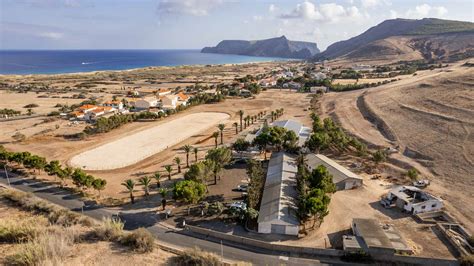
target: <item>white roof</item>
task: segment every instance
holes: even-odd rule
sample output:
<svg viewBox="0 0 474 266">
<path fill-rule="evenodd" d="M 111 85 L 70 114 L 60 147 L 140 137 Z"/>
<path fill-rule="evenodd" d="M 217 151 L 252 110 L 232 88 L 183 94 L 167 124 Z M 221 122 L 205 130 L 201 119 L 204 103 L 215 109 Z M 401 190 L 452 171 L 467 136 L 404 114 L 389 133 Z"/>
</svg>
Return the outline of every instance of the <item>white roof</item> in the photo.
<svg viewBox="0 0 474 266">
<path fill-rule="evenodd" d="M 311 170 L 323 164 L 328 170 L 331 175 L 333 175 L 333 183 L 337 183 L 344 180 L 349 178 L 358 179 L 363 179 L 343 166 L 342 166 L 331 159 L 321 154 L 310 154 L 306 157 L 308 166 Z"/>
<path fill-rule="evenodd" d="M 299 225 L 299 221 L 296 215 L 297 208 L 295 202 L 297 196 L 296 185 L 297 162 L 295 158 L 283 152 L 273 153 L 269 163 L 266 180 L 259 213 L 258 223 L 274 221 L 275 220 L 279 220 L 290 225 Z"/>
<path fill-rule="evenodd" d="M 304 145 L 311 132 L 311 128 L 305 127 L 300 123 L 294 120 L 279 120 L 281 121 L 276 121 L 271 124 L 271 126 L 277 126 L 285 128 L 285 129 L 293 131 L 299 138 L 298 142 L 300 146 Z"/>
</svg>

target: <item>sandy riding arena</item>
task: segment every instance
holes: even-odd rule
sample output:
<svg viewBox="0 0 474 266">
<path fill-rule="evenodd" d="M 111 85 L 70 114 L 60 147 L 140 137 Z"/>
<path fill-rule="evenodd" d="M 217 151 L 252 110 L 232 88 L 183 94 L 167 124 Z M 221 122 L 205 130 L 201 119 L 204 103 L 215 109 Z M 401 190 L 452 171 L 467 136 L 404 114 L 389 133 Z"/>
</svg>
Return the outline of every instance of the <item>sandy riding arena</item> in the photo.
<svg viewBox="0 0 474 266">
<path fill-rule="evenodd" d="M 137 133 L 103 145 L 75 156 L 69 161 L 72 166 L 79 167 L 88 170 L 109 170 L 124 167 L 138 162 L 146 158 L 162 151 L 168 148 L 229 118 L 229 114 L 213 112 L 201 112 L 188 115 Z"/>
</svg>

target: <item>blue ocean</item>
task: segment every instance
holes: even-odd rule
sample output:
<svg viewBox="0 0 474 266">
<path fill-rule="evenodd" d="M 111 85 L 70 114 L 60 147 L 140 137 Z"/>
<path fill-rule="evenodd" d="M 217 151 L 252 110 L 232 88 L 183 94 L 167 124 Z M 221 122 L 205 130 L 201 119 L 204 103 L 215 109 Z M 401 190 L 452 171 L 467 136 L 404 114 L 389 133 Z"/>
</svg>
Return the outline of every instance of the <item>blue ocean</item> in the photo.
<svg viewBox="0 0 474 266">
<path fill-rule="evenodd" d="M 202 53 L 198 50 L 40 50 L 0 50 L 0 74 L 52 74 L 96 71 L 107 70 L 121 70 L 154 66 L 200 65 L 217 64 L 231 64 L 252 62 L 279 61 L 286 60 L 281 58 L 259 57 Z"/>
</svg>

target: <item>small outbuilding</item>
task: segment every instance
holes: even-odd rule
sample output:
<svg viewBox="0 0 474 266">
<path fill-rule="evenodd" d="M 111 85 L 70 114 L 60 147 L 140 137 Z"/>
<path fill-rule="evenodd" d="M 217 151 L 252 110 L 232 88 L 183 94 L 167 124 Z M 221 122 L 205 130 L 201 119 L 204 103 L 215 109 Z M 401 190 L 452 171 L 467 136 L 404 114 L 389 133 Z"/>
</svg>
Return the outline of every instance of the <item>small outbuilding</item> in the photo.
<svg viewBox="0 0 474 266">
<path fill-rule="evenodd" d="M 352 222 L 351 227 L 353 234 L 352 236 L 343 236 L 343 249 L 346 251 L 353 251 L 362 250 L 372 255 L 392 255 L 396 252 L 412 253 L 412 251 L 401 235 L 392 225 L 386 224 L 381 224 L 375 219 L 354 218 Z"/>
<path fill-rule="evenodd" d="M 359 187 L 363 185 L 363 179 L 356 174 L 350 171 L 346 168 L 329 158 L 321 154 L 308 154 L 306 158 L 308 167 L 311 171 L 321 165 L 325 166 L 330 174 L 333 176 L 333 182 L 336 186 L 336 190 L 346 190 L 355 188 Z"/>
<path fill-rule="evenodd" d="M 299 220 L 297 217 L 297 208 L 295 201 L 298 194 L 296 190 L 296 181 L 297 167 L 296 158 L 283 152 L 273 153 L 270 159 L 258 219 L 258 232 L 266 234 L 280 234 L 297 236 L 299 231 Z"/>
</svg>

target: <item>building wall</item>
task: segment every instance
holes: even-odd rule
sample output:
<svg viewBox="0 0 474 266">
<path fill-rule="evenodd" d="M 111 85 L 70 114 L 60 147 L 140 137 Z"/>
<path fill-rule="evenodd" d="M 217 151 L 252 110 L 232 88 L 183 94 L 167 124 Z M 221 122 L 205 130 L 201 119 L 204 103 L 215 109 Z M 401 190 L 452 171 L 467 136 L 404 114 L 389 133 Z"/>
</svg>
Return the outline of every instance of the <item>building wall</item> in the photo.
<svg viewBox="0 0 474 266">
<path fill-rule="evenodd" d="M 436 211 L 440 210 L 443 206 L 443 203 L 439 201 L 435 200 L 429 200 L 427 201 L 413 205 L 413 214 L 421 213 L 425 212 Z"/>
<path fill-rule="evenodd" d="M 299 232 L 299 226 L 297 225 L 289 225 L 286 223 L 280 220 L 275 220 L 267 222 L 262 222 L 258 224 L 258 232 L 260 233 L 267 234 L 271 234 L 272 232 L 272 225 L 281 225 L 285 227 L 284 232 L 285 235 L 293 235 L 297 236 Z"/>
</svg>

